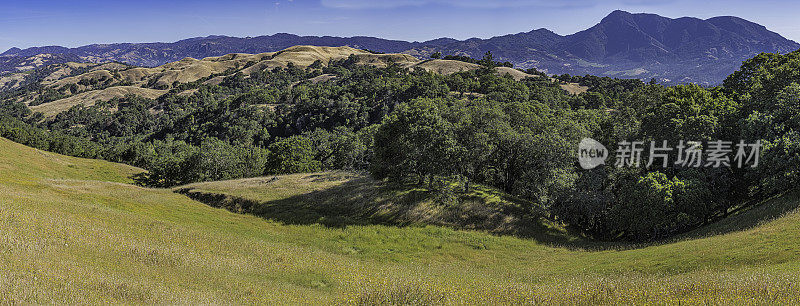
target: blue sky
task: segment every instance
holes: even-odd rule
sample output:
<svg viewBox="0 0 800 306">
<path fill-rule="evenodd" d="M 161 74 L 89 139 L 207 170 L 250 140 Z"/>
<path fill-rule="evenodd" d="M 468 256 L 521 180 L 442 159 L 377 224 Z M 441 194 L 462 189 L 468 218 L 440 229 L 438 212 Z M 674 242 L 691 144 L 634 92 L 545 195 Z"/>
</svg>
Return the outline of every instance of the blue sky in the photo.
<svg viewBox="0 0 800 306">
<path fill-rule="evenodd" d="M 562 35 L 573 33 L 591 26 L 615 9 L 654 13 L 669 17 L 690 16 L 704 18 L 725 15 L 738 16 L 764 25 L 790 39 L 800 42 L 800 21 L 796 14 L 800 9 L 800 1 L 777 0 L 757 1 L 735 0 L 616 0 L 612 1 L 590 0 L 501 0 L 497 1 L 463 0 L 314 0 L 229 1 L 143 0 L 137 1 L 59 0 L 0 0 L 0 52 L 14 46 L 23 48 L 34 46 L 57 45 L 72 47 L 93 43 L 174 41 L 186 38 L 211 35 L 254 36 L 284 32 L 303 35 L 370 36 L 413 41 L 420 41 L 442 37 L 464 38 L 485 37 L 522 32 L 544 27 Z"/>
</svg>

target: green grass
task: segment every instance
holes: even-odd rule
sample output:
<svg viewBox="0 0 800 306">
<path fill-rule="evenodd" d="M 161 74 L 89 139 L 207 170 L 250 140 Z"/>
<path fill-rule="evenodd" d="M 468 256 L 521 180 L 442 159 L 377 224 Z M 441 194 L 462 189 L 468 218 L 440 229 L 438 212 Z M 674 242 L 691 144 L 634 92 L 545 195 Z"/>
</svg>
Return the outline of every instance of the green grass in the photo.
<svg viewBox="0 0 800 306">
<path fill-rule="evenodd" d="M 98 161 L 77 159 L 41 152 L 0 139 L 0 300 L 15 302 L 95 303 L 100 302 L 144 303 L 412 303 L 427 304 L 450 303 L 544 303 L 677 303 L 681 302 L 738 303 L 800 303 L 800 240 L 800 215 L 795 209 L 800 201 L 795 193 L 766 203 L 785 213 L 777 219 L 740 230 L 722 224 L 725 234 L 637 248 L 594 251 L 555 246 L 534 238 L 519 238 L 433 226 L 396 226 L 361 224 L 329 226 L 312 222 L 284 222 L 216 209 L 169 190 L 147 189 L 125 184 L 139 169 Z M 320 181 L 273 192 L 276 201 L 336 189 L 337 181 Z M 223 181 L 218 189 L 207 192 L 223 192 L 225 183 L 241 196 L 259 195 L 259 189 L 238 188 L 238 184 Z M 756 213 L 753 218 L 774 217 L 776 213 Z"/>
</svg>

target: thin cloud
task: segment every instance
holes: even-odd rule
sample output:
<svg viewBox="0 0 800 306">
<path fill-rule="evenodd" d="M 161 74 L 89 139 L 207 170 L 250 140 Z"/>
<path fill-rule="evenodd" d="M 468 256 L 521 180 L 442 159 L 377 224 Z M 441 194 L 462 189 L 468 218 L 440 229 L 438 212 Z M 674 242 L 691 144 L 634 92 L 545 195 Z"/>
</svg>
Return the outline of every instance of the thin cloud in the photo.
<svg viewBox="0 0 800 306">
<path fill-rule="evenodd" d="M 623 0 L 621 3 L 625 5 L 646 6 L 656 6 L 675 3 L 675 2 L 679 2 L 676 0 Z"/>
<path fill-rule="evenodd" d="M 507 8 L 530 7 L 540 7 L 555 8 L 588 6 L 596 4 L 596 0 L 571 0 L 563 1 L 541 0 L 499 0 L 495 1 L 477 0 L 321 0 L 323 6 L 332 8 L 349 9 L 386 9 L 402 7 L 407 7 L 431 5 L 443 5 L 456 7 L 475 8 Z"/>
</svg>

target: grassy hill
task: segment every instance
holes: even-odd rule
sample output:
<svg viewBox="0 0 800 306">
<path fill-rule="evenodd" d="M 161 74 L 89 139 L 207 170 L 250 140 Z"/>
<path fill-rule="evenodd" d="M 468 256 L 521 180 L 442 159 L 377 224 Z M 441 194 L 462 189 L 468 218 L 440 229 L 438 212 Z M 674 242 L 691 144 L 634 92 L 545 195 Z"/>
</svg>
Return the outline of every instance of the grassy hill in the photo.
<svg viewBox="0 0 800 306">
<path fill-rule="evenodd" d="M 800 303 L 800 243 L 796 238 L 800 230 L 797 193 L 767 201 L 765 208 L 735 216 L 750 221 L 744 229 L 733 223 L 716 225 L 714 231 L 692 235 L 722 234 L 664 244 L 624 248 L 583 249 L 581 240 L 556 247 L 535 237 L 526 239 L 432 226 L 390 226 L 365 223 L 331 227 L 315 222 L 289 222 L 235 213 L 211 207 L 170 190 L 142 188 L 127 184 L 140 169 L 100 161 L 79 159 L 43 152 L 0 139 L 0 260 L 0 301 L 41 303 L 50 302 L 86 303 L 96 302 L 155 303 L 221 302 L 254 303 L 430 303 L 636 303 L 669 302 Z M 272 189 L 262 188 L 247 180 L 186 186 L 210 193 L 224 193 L 292 205 L 291 199 L 310 199 L 358 177 L 315 181 L 308 174 L 278 178 L 292 183 Z"/>
</svg>

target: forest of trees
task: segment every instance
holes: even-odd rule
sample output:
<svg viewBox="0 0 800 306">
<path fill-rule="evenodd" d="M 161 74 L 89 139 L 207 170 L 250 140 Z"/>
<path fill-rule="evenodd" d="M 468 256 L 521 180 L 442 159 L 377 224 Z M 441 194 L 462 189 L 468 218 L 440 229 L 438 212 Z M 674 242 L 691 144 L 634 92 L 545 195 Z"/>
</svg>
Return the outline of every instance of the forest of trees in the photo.
<svg viewBox="0 0 800 306">
<path fill-rule="evenodd" d="M 78 105 L 50 119 L 34 114 L 14 97 L 41 88 L 32 83 L 0 97 L 0 135 L 27 145 L 63 154 L 122 162 L 147 169 L 149 173 L 137 179 L 145 186 L 167 187 L 200 181 L 339 169 L 364 172 L 393 183 L 418 184 L 434 190 L 446 184 L 457 184 L 459 192 L 469 191 L 471 184 L 483 184 L 528 201 L 528 211 L 543 210 L 554 219 L 597 239 L 645 241 L 664 238 L 711 222 L 768 196 L 794 189 L 800 181 L 800 51 L 784 55 L 762 54 L 746 62 L 719 87 L 705 88 L 695 85 L 664 86 L 640 81 L 587 76 L 536 77 L 518 81 L 486 69 L 443 75 L 397 67 L 375 68 L 344 60 L 302 69 L 294 66 L 261 71 L 248 76 L 238 73 L 226 77 L 220 85 L 182 84 L 156 100 L 130 96 L 87 107 Z M 715 140 L 761 142 L 763 146 L 759 167 L 614 167 L 613 162 L 588 171 L 577 166 L 577 143 L 588 136 L 614 148 L 620 141 L 697 141 L 707 144 Z M 559 88 L 559 80 L 579 83 L 590 88 L 585 94 L 572 95 Z M 335 75 L 335 80 L 316 84 L 305 80 L 325 73 Z M 65 94 L 52 91 L 40 104 Z M 196 89 L 194 96 L 179 95 L 186 89 Z"/>
</svg>

